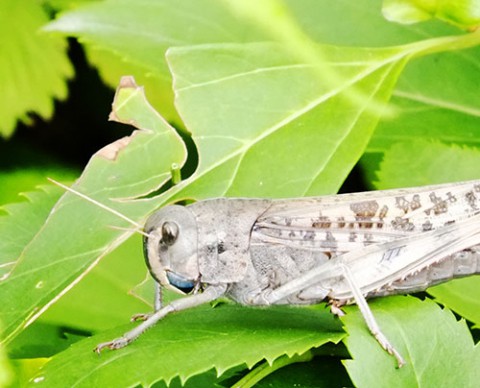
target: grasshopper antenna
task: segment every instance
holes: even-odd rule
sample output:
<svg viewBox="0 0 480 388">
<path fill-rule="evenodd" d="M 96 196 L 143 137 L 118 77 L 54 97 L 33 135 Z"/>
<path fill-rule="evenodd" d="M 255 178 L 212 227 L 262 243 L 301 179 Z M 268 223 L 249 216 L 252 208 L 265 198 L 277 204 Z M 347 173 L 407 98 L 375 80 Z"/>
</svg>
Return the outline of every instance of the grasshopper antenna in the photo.
<svg viewBox="0 0 480 388">
<path fill-rule="evenodd" d="M 117 211 L 91 198 L 86 195 L 51 178 L 46 177 L 50 182 L 60 187 L 69 192 L 74 194 L 99 207 L 117 216 L 135 226 L 135 232 L 139 233 L 146 237 L 150 237 L 150 235 L 142 230 L 143 226 L 128 217 Z"/>
</svg>

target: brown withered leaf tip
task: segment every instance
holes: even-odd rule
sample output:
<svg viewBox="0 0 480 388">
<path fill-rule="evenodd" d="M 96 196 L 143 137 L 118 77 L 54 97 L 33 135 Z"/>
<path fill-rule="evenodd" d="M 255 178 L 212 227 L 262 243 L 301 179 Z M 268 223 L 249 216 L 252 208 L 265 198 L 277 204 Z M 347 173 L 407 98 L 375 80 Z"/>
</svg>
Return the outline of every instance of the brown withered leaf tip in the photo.
<svg viewBox="0 0 480 388">
<path fill-rule="evenodd" d="M 116 160 L 118 153 L 129 144 L 131 140 L 131 136 L 126 136 L 111 143 L 102 148 L 94 154 L 97 156 L 99 156 L 112 161 Z"/>
<path fill-rule="evenodd" d="M 132 76 L 122 76 L 119 84 L 117 88 L 112 106 L 113 107 L 117 106 L 116 105 L 116 100 L 120 89 L 133 88 L 135 89 L 140 87 L 136 84 L 134 77 Z M 111 121 L 124 122 L 118 118 L 114 109 L 113 108 L 109 115 L 108 119 Z"/>
</svg>

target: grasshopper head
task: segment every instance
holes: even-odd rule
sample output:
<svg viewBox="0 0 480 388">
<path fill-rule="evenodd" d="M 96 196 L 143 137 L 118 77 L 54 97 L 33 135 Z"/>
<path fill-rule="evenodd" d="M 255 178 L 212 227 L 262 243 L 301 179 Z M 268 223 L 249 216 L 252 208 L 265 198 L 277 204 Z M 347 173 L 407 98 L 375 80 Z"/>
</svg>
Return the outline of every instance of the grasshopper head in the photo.
<svg viewBox="0 0 480 388">
<path fill-rule="evenodd" d="M 153 213 L 146 222 L 144 230 L 148 235 L 144 240 L 143 244 L 146 263 L 152 276 L 162 285 L 178 293 L 186 294 L 191 292 L 200 280 L 197 253 L 197 230 L 196 219 L 190 210 L 182 206 L 172 205 Z"/>
</svg>

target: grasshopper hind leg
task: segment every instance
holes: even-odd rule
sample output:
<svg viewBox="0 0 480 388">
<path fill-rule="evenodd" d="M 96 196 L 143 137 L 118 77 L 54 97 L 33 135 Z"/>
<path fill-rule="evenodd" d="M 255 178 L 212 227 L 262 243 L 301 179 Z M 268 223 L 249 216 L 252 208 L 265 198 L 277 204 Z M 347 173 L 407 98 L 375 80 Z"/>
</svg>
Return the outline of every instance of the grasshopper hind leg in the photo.
<svg viewBox="0 0 480 388">
<path fill-rule="evenodd" d="M 370 331 L 377 341 L 387 352 L 395 357 L 399 368 L 403 366 L 406 362 L 398 351 L 394 347 L 382 332 L 365 298 L 360 289 L 357 285 L 351 272 L 347 265 L 342 265 L 344 276 L 350 287 L 354 297 L 355 302 L 358 306 L 363 317 Z"/>
</svg>

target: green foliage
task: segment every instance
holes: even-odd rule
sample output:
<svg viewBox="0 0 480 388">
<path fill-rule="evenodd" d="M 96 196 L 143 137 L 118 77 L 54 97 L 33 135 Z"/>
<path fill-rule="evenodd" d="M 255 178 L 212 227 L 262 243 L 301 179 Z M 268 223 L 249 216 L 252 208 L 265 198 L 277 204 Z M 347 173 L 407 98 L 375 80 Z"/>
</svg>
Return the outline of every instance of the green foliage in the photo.
<svg viewBox="0 0 480 388">
<path fill-rule="evenodd" d="M 2 36 L 2 49 L 0 55 L 0 77 L 2 86 L 0 96 L 0 136 L 5 137 L 11 136 L 18 120 L 26 123 L 30 121 L 28 114 L 33 112 L 44 118 L 51 118 L 53 111 L 53 98 L 63 99 L 67 96 L 66 79 L 74 75 L 66 54 L 66 43 L 64 38 L 47 36 L 38 32 L 39 28 L 49 20 L 46 13 L 37 2 L 26 0 L 5 0 L 0 3 L 0 36 Z"/>
<path fill-rule="evenodd" d="M 4 351 L 4 348 L 0 346 L 0 382 L 1 386 L 5 386 L 9 385 L 12 381 L 13 379 L 11 367 Z"/>
<path fill-rule="evenodd" d="M 363 319 L 357 310 L 349 308 L 343 320 L 349 335 L 345 342 L 353 360 L 344 361 L 348 373 L 358 387 L 412 387 L 456 386 L 475 387 L 480 377 L 478 366 L 480 362 L 480 346 L 474 344 L 465 321 L 458 321 L 450 311 L 441 309 L 438 305 L 428 300 L 423 301 L 407 296 L 379 299 L 369 304 L 373 312 L 388 336 L 400 352 L 408 357 L 408 362 L 415 366 L 395 370 L 392 366 L 393 361 L 386 358 L 375 340 L 362 324 Z M 388 307 L 395 304 L 393 311 Z"/>
<path fill-rule="evenodd" d="M 402 27 L 386 22 L 370 1 L 334 4 L 318 1 L 265 2 L 263 8 L 246 1 L 240 10 L 228 1 L 110 0 L 85 4 L 61 15 L 44 29 L 79 38 L 107 83 L 128 71 L 143 82 L 157 109 L 149 104 L 142 89 L 126 77 L 116 93 L 111 119 L 136 126 L 137 132 L 95 153 L 74 188 L 142 224 L 149 213 L 159 207 L 180 199 L 201 199 L 218 196 L 259 196 L 282 197 L 336 193 L 358 160 L 370 171 L 369 181 L 383 188 L 478 178 L 474 169 L 478 155 L 480 101 L 475 81 L 480 75 L 480 33 L 465 34 L 437 21 L 420 27 Z M 3 341 L 11 358 L 52 358 L 41 369 L 31 372 L 36 386 L 125 386 L 163 384 L 202 386 L 233 384 L 242 378 L 250 385 L 261 375 L 273 374 L 258 385 L 292 386 L 308 369 L 313 386 L 332 386 L 332 380 L 322 380 L 312 372 L 323 358 L 339 372 L 334 384 L 364 386 L 393 381 L 399 386 L 431 386 L 442 380 L 469 386 L 477 380 L 479 353 L 465 323 L 431 301 L 421 302 L 410 296 L 374 301 L 371 307 L 381 326 L 408 361 L 404 368 L 396 371 L 394 359 L 382 351 L 366 329 L 356 307 L 347 308 L 344 333 L 325 307 L 253 309 L 229 305 L 205 306 L 168 317 L 125 349 L 94 355 L 91 350 L 98 343 L 120 335 L 131 326 L 123 324 L 132 313 L 150 308 L 127 293 L 144 278 L 139 237 L 131 237 L 131 224 L 67 192 L 56 203 L 61 191 L 51 187 L 29 195 L 30 201 L 6 207 L 7 216 L 0 218 L 3 239 L 0 245 L 0 317 Z M 438 301 L 479 326 L 478 277 L 436 287 L 432 293 Z M 176 185 L 170 185 L 172 166 L 196 163 L 192 152 L 165 118 L 190 133 L 199 157 L 195 172 Z M 342 345 L 332 346 L 343 339 L 353 360 L 340 367 L 337 359 L 349 358 Z M 62 342 L 59 326 L 75 329 Z M 384 116 L 378 107 L 392 100 Z M 38 343 L 39 333 L 46 333 L 44 346 Z M 384 158 L 381 164 L 374 157 L 380 153 Z M 295 361 L 303 364 L 280 368 Z M 16 377 L 22 385 L 28 377 Z"/>
<path fill-rule="evenodd" d="M 270 362 L 285 354 L 291 356 L 304 353 L 313 347 L 317 347 L 329 341 L 338 342 L 344 335 L 339 324 L 327 310 L 322 308 L 309 308 L 275 307 L 270 309 L 248 308 L 232 305 L 221 305 L 213 309 L 209 306 L 204 306 L 173 315 L 164 321 L 161 332 L 147 331 L 144 341 L 134 343 L 121 353 L 106 352 L 97 357 L 91 352 L 97 343 L 107 340 L 127 330 L 131 325 L 111 330 L 77 343 L 47 364 L 41 374 L 41 384 L 48 387 L 77 385 L 87 387 L 99 381 L 107 381 L 112 385 L 134 386 L 138 384 L 148 386 L 160 379 L 169 382 L 178 375 L 182 382 L 193 375 L 205 372 L 214 367 L 219 375 L 228 369 L 241 364 L 251 367 L 260 360 L 264 359 Z M 161 360 L 161 368 L 152 367 L 151 360 Z M 125 376 L 124 370 L 131 371 Z M 183 366 L 179 371 L 179 361 Z"/>
<path fill-rule="evenodd" d="M 427 20 L 435 17 L 464 28 L 477 28 L 480 24 L 480 2 L 476 0 L 389 0 L 384 0 L 383 9 L 383 13 L 388 20 L 409 24 Z"/>
</svg>

